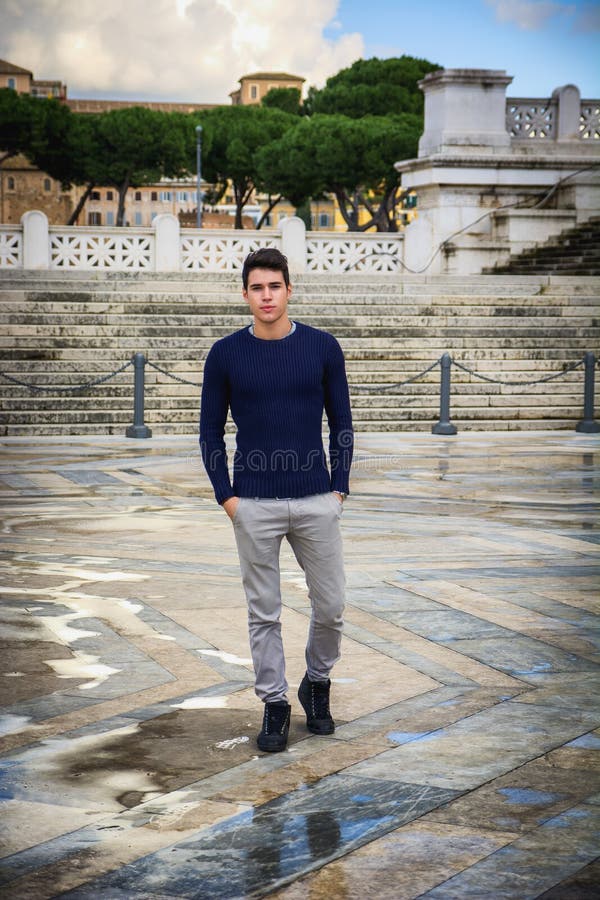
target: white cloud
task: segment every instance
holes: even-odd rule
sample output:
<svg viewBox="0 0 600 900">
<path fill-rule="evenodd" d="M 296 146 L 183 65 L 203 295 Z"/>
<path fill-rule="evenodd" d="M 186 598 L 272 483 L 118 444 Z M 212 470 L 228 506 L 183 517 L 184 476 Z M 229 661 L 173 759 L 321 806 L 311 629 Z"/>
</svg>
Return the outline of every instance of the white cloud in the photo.
<svg viewBox="0 0 600 900">
<path fill-rule="evenodd" d="M 34 77 L 60 79 L 68 84 L 69 96 L 108 97 L 131 97 L 228 103 L 228 93 L 237 87 L 239 77 L 254 71 L 286 71 L 307 78 L 307 84 L 321 85 L 328 76 L 364 55 L 364 44 L 361 34 L 337 33 L 335 39 L 324 37 L 324 29 L 334 21 L 340 0 L 211 0 L 102 0 L 2 0 L 3 16 L 0 57 L 33 71 Z"/>
<path fill-rule="evenodd" d="M 548 19 L 560 14 L 572 15 L 576 9 L 573 4 L 566 4 L 549 0 L 487 0 L 488 4 L 495 9 L 497 19 L 504 23 L 513 23 L 523 30 L 539 30 Z"/>
</svg>

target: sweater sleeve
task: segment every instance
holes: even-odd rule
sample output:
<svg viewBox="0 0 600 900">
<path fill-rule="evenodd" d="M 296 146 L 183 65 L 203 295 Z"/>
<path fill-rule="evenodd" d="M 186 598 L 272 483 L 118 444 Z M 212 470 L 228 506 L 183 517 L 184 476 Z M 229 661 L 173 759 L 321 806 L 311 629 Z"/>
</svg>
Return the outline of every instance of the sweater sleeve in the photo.
<svg viewBox="0 0 600 900">
<path fill-rule="evenodd" d="M 354 438 L 349 393 L 343 353 L 339 343 L 332 337 L 326 360 L 324 378 L 324 402 L 329 428 L 329 457 L 331 476 L 331 490 L 349 493 L 349 475 L 352 459 Z"/>
<path fill-rule="evenodd" d="M 214 490 L 217 502 L 221 504 L 234 494 L 229 476 L 227 455 L 224 436 L 230 400 L 229 381 L 221 363 L 217 346 L 215 344 L 209 352 L 205 364 L 201 400 L 200 423 L 200 449 L 204 465 Z"/>
</svg>

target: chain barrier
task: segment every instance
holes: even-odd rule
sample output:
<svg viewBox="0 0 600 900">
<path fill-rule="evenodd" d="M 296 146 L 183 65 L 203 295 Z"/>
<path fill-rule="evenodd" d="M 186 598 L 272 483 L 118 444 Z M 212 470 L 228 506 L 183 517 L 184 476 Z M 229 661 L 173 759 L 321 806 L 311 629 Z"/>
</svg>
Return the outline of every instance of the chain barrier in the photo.
<svg viewBox="0 0 600 900">
<path fill-rule="evenodd" d="M 441 370 L 440 389 L 440 418 L 432 428 L 432 434 L 453 435 L 458 432 L 450 418 L 451 370 L 453 365 L 477 379 L 494 384 L 518 387 L 525 387 L 549 382 L 564 376 L 585 365 L 584 404 L 584 416 L 575 429 L 582 433 L 596 433 L 600 431 L 600 425 L 594 420 L 594 373 L 598 361 L 592 351 L 587 351 L 581 360 L 569 364 L 561 371 L 528 381 L 510 381 L 492 378 L 481 374 L 452 358 L 448 351 L 422 371 L 404 381 L 388 384 L 352 385 L 352 393 L 382 393 L 400 389 L 415 382 L 439 366 Z M 201 383 L 182 378 L 151 362 L 139 351 L 128 361 L 112 372 L 83 384 L 67 388 L 45 387 L 28 383 L 0 371 L 0 376 L 13 383 L 35 392 L 60 393 L 76 393 L 87 390 L 108 381 L 132 366 L 135 372 L 134 387 L 134 422 L 126 431 L 126 437 L 141 438 L 151 437 L 152 431 L 144 424 L 144 370 L 146 365 L 177 382 L 195 387 L 202 387 Z"/>
<path fill-rule="evenodd" d="M 26 388 L 34 392 L 59 393 L 75 393 L 87 390 L 106 382 L 113 378 L 133 365 L 133 361 L 130 360 L 109 374 L 90 381 L 83 384 L 70 387 L 47 387 L 31 384 L 15 378 L 0 370 L 0 377 L 1 377 L 15 384 Z"/>
<path fill-rule="evenodd" d="M 405 386 L 413 383 L 437 367 L 441 361 L 441 357 L 432 363 L 431 365 L 421 372 L 404 381 L 391 384 L 354 385 L 352 387 L 352 392 L 358 393 L 371 391 L 375 389 L 378 393 L 383 392 L 390 391 L 393 389 L 401 388 Z"/>
<path fill-rule="evenodd" d="M 156 364 L 147 359 L 146 364 L 157 371 L 166 376 L 180 383 L 185 384 L 196 387 L 202 387 L 202 383 L 198 383 L 187 379 L 182 378 L 167 371 Z"/>
<path fill-rule="evenodd" d="M 527 381 L 506 381 L 489 377 L 476 372 L 465 365 L 452 358 L 452 364 L 458 368 L 479 379 L 490 383 L 509 386 L 524 387 L 549 382 L 558 378 L 562 377 L 584 365 L 585 360 L 583 358 L 577 362 L 567 365 L 563 370 L 538 379 Z"/>
</svg>

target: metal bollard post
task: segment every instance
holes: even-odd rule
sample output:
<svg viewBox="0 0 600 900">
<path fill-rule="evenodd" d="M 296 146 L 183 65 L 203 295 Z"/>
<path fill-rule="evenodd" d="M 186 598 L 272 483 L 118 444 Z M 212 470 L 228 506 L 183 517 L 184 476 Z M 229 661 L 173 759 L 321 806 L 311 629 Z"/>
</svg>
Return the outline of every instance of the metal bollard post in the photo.
<svg viewBox="0 0 600 900">
<path fill-rule="evenodd" d="M 440 416 L 439 420 L 432 428 L 432 434 L 445 435 L 456 435 L 457 429 L 450 420 L 450 399 L 451 377 L 451 367 L 452 361 L 449 353 L 445 352 L 441 359 L 440 404 Z"/>
<path fill-rule="evenodd" d="M 131 438 L 148 438 L 152 436 L 152 431 L 144 423 L 144 395 L 145 369 L 146 359 L 143 353 L 137 351 L 132 358 L 134 366 L 134 423 L 126 428 L 126 437 Z"/>
<path fill-rule="evenodd" d="M 584 402 L 583 417 L 576 426 L 576 431 L 580 433 L 588 434 L 600 432 L 600 425 L 594 419 L 595 366 L 596 362 L 594 352 L 588 351 L 584 354 L 585 369 L 584 392 Z"/>
</svg>

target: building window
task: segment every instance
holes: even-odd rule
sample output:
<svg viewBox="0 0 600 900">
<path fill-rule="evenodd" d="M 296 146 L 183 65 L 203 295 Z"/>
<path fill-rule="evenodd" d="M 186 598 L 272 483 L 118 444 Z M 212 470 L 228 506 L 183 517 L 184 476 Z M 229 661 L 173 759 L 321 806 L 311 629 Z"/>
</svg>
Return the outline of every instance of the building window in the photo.
<svg viewBox="0 0 600 900">
<path fill-rule="evenodd" d="M 156 191 L 152 191 L 151 194 L 151 202 L 156 202 L 158 199 L 158 195 Z"/>
<path fill-rule="evenodd" d="M 140 212 L 135 212 L 134 217 L 134 222 L 136 226 L 141 226 L 142 224 L 142 213 Z"/>
<path fill-rule="evenodd" d="M 113 192 L 112 190 L 108 190 L 106 194 L 106 200 L 108 201 L 112 201 L 113 199 Z"/>
<path fill-rule="evenodd" d="M 185 203 L 189 202 L 189 193 L 186 191 L 179 191 L 177 197 L 179 202 Z"/>
<path fill-rule="evenodd" d="M 258 87 L 255 83 L 250 86 L 250 98 L 253 100 L 257 99 L 258 95 Z"/>
<path fill-rule="evenodd" d="M 114 212 L 110 211 L 106 213 L 106 224 L 110 226 L 114 225 Z"/>
<path fill-rule="evenodd" d="M 326 228 L 330 225 L 330 217 L 328 213 L 319 213 L 319 227 Z"/>
<path fill-rule="evenodd" d="M 7 181 L 7 190 L 11 191 L 15 190 L 15 180 L 13 176 L 8 176 Z"/>
<path fill-rule="evenodd" d="M 7 80 L 7 85 L 9 89 L 11 89 L 15 90 L 16 88 L 16 79 L 10 76 Z"/>
<path fill-rule="evenodd" d="M 164 191 L 160 192 L 160 200 L 163 202 L 169 202 L 172 200 L 172 196 L 170 191 Z"/>
<path fill-rule="evenodd" d="M 152 212 L 151 215 L 151 221 L 152 223 L 157 216 L 159 214 L 156 212 Z"/>
<path fill-rule="evenodd" d="M 92 191 L 90 195 L 90 199 L 93 201 L 99 201 L 101 200 L 101 196 L 100 191 L 95 190 L 93 191 Z"/>
<path fill-rule="evenodd" d="M 50 178 L 45 178 L 43 182 L 43 188 L 46 192 L 50 192 L 52 187 Z"/>
<path fill-rule="evenodd" d="M 140 191 L 135 191 L 134 200 L 137 202 L 141 202 L 142 198 L 142 192 Z"/>
<path fill-rule="evenodd" d="M 93 226 L 101 226 L 101 212 L 88 212 L 88 225 Z"/>
</svg>

